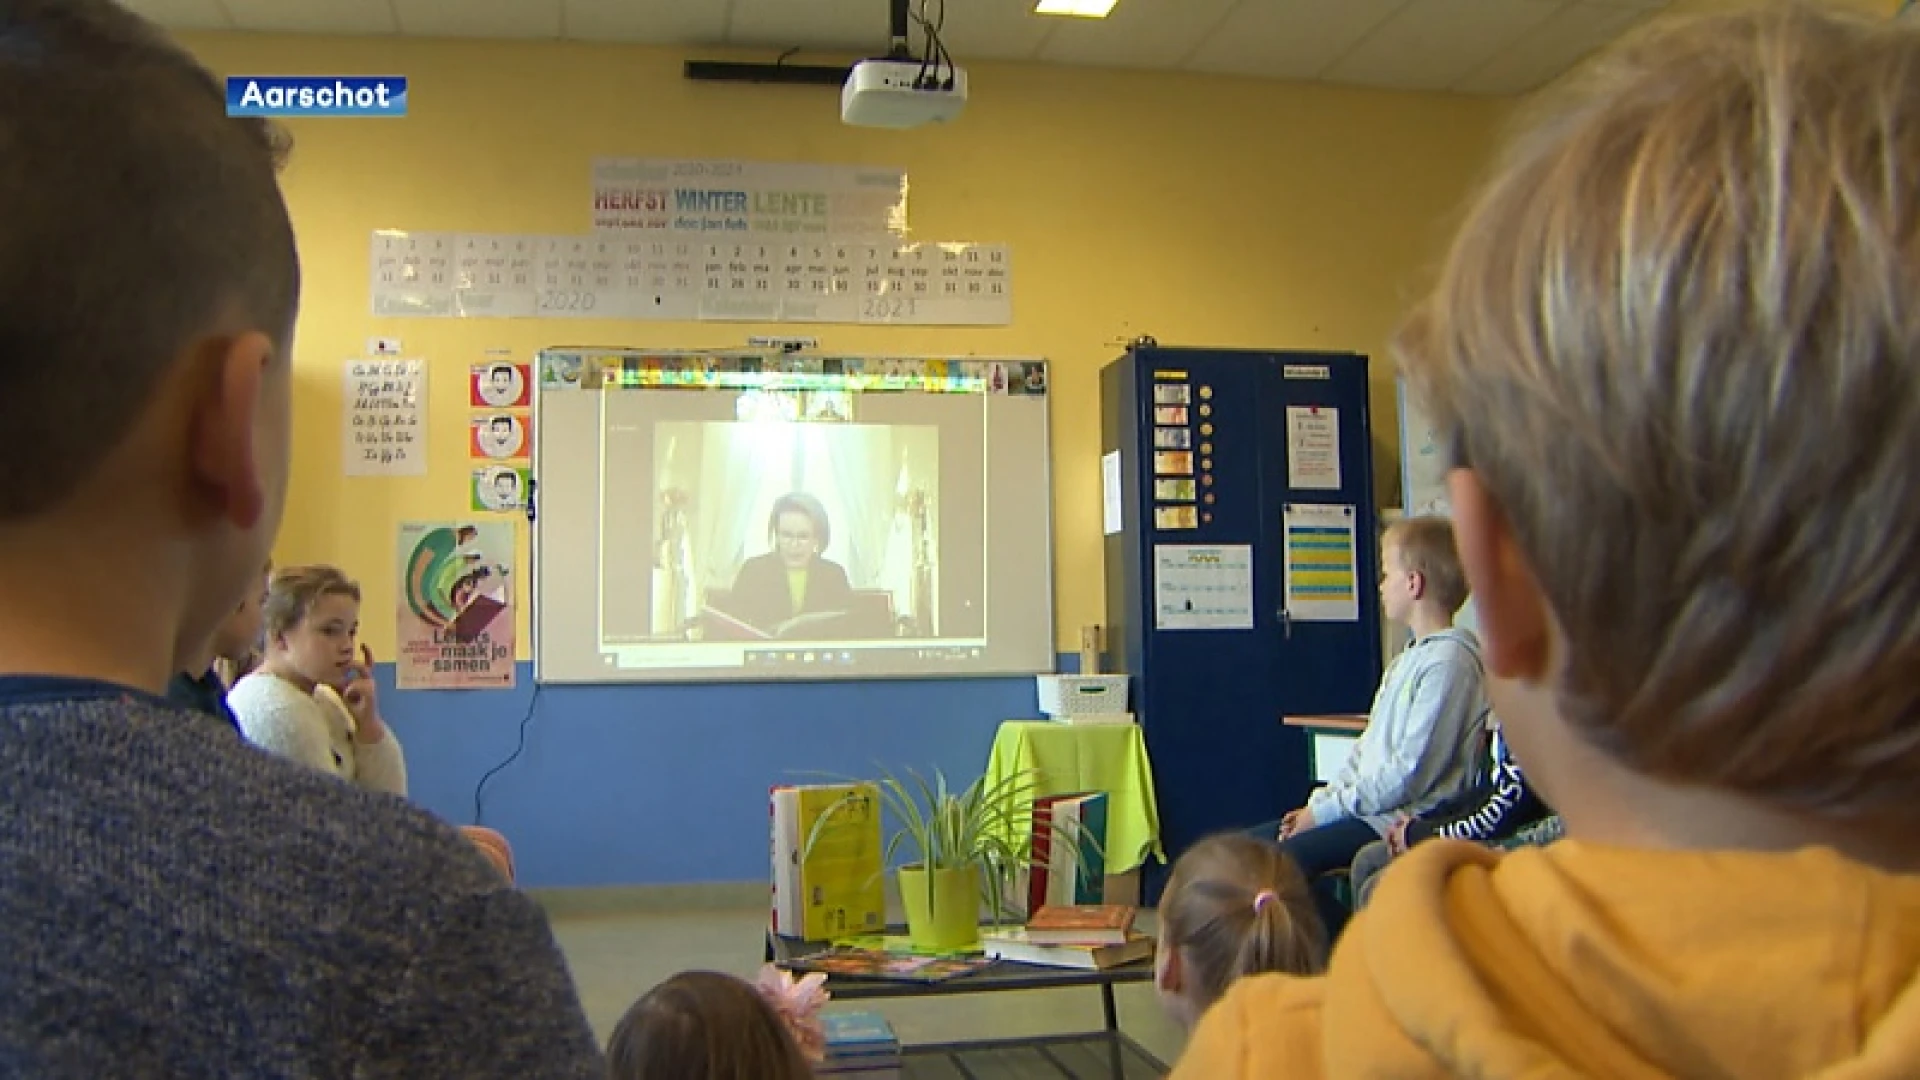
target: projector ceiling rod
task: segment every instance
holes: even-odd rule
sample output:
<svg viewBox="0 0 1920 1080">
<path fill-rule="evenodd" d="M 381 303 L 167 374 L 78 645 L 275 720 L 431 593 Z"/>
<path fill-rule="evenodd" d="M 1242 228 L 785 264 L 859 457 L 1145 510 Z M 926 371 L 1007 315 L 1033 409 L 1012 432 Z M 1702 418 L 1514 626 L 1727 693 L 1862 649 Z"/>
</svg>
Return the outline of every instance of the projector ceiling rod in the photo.
<svg viewBox="0 0 1920 1080">
<path fill-rule="evenodd" d="M 889 0 L 891 44 L 889 59 L 911 60 L 909 8 L 911 0 Z"/>
</svg>

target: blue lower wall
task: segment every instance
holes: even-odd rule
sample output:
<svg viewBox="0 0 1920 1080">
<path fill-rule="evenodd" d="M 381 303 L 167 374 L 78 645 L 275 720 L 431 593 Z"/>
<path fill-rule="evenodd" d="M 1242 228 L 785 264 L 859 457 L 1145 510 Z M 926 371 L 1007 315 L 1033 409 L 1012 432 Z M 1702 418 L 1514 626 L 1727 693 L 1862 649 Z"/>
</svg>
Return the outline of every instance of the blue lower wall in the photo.
<svg viewBox="0 0 1920 1080">
<path fill-rule="evenodd" d="M 778 783 L 820 782 L 819 774 L 871 777 L 876 763 L 894 770 L 942 771 L 966 784 L 983 772 L 999 723 L 1037 715 L 1034 680 L 1028 678 L 676 686 L 551 686 L 540 689 L 522 755 L 487 784 L 484 824 L 502 831 L 513 845 L 523 886 L 564 887 L 764 880 L 768 872 L 768 788 Z M 406 750 L 411 796 L 417 804 L 457 824 L 474 824 L 474 789 L 484 773 L 511 754 L 534 691 L 531 664 L 521 664 L 515 692 L 397 691 L 392 665 L 379 666 L 382 711 Z M 1063 673 L 1077 669 L 1077 654 L 1059 657 Z"/>
</svg>

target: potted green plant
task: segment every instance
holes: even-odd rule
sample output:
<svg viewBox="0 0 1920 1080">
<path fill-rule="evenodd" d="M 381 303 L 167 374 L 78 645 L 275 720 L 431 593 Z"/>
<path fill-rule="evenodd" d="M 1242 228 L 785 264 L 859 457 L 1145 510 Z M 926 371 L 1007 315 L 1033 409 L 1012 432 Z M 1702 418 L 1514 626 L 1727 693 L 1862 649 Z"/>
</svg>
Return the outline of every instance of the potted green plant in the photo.
<svg viewBox="0 0 1920 1080">
<path fill-rule="evenodd" d="M 897 826 L 884 847 L 883 864 L 896 870 L 912 945 L 930 951 L 962 951 L 978 945 L 982 897 L 997 927 L 1004 919 L 1008 891 L 1018 872 L 1033 869 L 1030 839 L 1035 785 L 1032 774 L 1017 774 L 990 784 L 984 775 L 963 789 L 952 788 L 938 769 L 929 780 L 908 769 L 905 779 L 884 771 L 874 783 Z M 1053 835 L 1050 859 L 1066 859 L 1078 870 L 1085 865 L 1084 849 L 1098 840 L 1071 826 Z M 816 821 L 806 846 L 809 853 L 825 825 L 846 801 L 831 808 Z M 910 860 L 895 866 L 896 854 L 907 855 Z"/>
</svg>

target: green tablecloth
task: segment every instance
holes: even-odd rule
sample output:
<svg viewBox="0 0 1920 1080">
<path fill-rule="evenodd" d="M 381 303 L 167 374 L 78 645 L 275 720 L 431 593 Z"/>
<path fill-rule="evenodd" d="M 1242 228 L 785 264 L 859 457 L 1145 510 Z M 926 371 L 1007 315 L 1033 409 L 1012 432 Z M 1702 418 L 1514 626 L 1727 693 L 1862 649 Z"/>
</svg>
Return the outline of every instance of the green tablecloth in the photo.
<svg viewBox="0 0 1920 1080">
<path fill-rule="evenodd" d="M 1140 727 L 1134 724 L 1078 725 L 1045 721 L 1009 721 L 1002 724 L 997 733 L 987 771 L 989 787 L 1025 773 L 1032 773 L 1035 797 L 1093 791 L 1108 792 L 1108 829 L 1103 844 L 1107 874 L 1122 874 L 1140 867 L 1150 855 L 1164 863 L 1151 768 Z"/>
</svg>

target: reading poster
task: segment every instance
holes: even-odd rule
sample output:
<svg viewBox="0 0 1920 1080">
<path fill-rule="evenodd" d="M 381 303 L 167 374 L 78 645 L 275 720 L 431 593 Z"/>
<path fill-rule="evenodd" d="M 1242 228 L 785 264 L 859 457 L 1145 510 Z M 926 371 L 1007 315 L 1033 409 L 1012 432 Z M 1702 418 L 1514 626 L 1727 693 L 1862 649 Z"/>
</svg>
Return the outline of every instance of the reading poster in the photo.
<svg viewBox="0 0 1920 1080">
<path fill-rule="evenodd" d="M 515 685 L 515 622 L 512 574 L 515 535 L 512 521 L 470 520 L 464 521 L 402 524 L 399 529 L 396 676 L 399 689 L 509 689 Z"/>
</svg>

